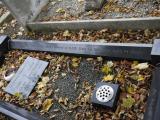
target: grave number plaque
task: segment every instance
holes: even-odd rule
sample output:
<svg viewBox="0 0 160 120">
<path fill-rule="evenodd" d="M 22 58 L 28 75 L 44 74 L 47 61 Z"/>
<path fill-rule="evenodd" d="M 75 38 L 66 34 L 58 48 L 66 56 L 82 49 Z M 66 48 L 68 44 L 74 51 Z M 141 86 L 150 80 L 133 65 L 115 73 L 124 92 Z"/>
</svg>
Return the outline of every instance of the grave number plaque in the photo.
<svg viewBox="0 0 160 120">
<path fill-rule="evenodd" d="M 36 84 L 38 80 L 41 76 L 43 72 L 48 65 L 48 62 L 47 62 L 40 60 L 30 57 L 27 57 L 27 58 L 22 65 L 21 65 L 16 74 L 13 78 L 9 84 L 6 88 L 5 91 L 13 95 L 16 95 L 14 94 L 18 93 L 22 94 L 24 98 L 27 98 L 30 94 L 32 90 Z"/>
</svg>

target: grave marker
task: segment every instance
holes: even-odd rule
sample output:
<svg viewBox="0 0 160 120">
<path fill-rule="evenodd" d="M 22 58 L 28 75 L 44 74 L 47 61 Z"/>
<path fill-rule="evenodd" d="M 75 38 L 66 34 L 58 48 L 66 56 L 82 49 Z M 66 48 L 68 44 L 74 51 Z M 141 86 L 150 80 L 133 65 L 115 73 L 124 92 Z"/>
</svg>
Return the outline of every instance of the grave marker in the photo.
<svg viewBox="0 0 160 120">
<path fill-rule="evenodd" d="M 13 95 L 16 95 L 14 94 L 18 93 L 22 94 L 24 98 L 27 98 L 30 94 L 32 90 L 36 84 L 38 80 L 47 66 L 48 64 L 49 63 L 41 60 L 39 60 L 31 57 L 27 57 L 27 58 L 22 65 L 21 65 L 16 74 L 6 88 L 5 91 Z"/>
</svg>

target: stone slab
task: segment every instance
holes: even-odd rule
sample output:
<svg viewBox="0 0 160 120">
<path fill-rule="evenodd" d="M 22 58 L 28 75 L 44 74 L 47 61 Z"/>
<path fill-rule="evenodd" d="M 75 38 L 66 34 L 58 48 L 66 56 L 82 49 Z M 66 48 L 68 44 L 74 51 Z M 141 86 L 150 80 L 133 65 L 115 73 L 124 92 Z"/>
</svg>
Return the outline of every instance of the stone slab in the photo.
<svg viewBox="0 0 160 120">
<path fill-rule="evenodd" d="M 104 3 L 108 1 L 106 0 L 85 0 L 85 10 L 88 11 L 93 10 L 97 10 L 101 9 Z"/>
<path fill-rule="evenodd" d="M 30 57 L 27 57 L 27 58 L 22 65 L 21 65 L 16 74 L 6 88 L 5 91 L 13 95 L 16 95 L 14 94 L 18 93 L 22 94 L 24 98 L 27 98 L 30 94 L 32 90 L 41 76 L 46 67 L 47 67 L 48 63 L 49 62 L 47 62 L 40 60 Z"/>
<path fill-rule="evenodd" d="M 2 0 L 2 1 L 7 8 L 9 9 L 12 14 L 22 25 L 26 25 L 26 22 L 33 21 L 37 16 L 40 12 L 43 7 L 47 4 L 49 0 Z"/>
<path fill-rule="evenodd" d="M 83 29 L 88 30 L 99 30 L 108 28 L 114 30 L 120 29 L 122 30 L 126 30 L 130 29 L 135 30 L 155 29 L 160 29 L 160 25 L 159 27 L 160 21 L 160 17 L 151 17 L 147 18 L 129 18 L 115 19 L 111 19 L 93 20 L 83 20 L 67 21 L 63 21 L 45 22 L 33 22 L 27 23 L 28 28 L 33 31 L 49 32 L 53 31 L 66 30 L 73 30 L 75 31 Z"/>
<path fill-rule="evenodd" d="M 11 49 L 17 49 L 31 51 L 42 51 L 54 53 L 69 54 L 73 55 L 94 56 L 100 56 L 112 58 L 128 59 L 139 60 L 143 60 L 147 61 L 151 60 L 151 56 L 150 55 L 152 47 L 152 44 L 140 44 L 122 43 L 105 43 L 87 42 L 80 42 L 62 41 L 48 41 L 29 40 L 11 40 L 9 45 Z"/>
<path fill-rule="evenodd" d="M 154 69 L 152 81 L 150 94 L 148 98 L 147 104 L 147 108 L 145 113 L 144 120 L 160 120 L 160 106 L 159 108 L 160 104 L 160 73 L 159 75 L 160 71 L 160 65 L 158 65 L 157 67 L 156 65 L 155 71 Z"/>
<path fill-rule="evenodd" d="M 14 119 L 19 120 L 44 120 L 44 118 L 40 116 L 33 112 L 30 112 L 26 110 L 11 104 L 6 102 L 0 101 L 0 113 L 2 113 Z"/>
</svg>

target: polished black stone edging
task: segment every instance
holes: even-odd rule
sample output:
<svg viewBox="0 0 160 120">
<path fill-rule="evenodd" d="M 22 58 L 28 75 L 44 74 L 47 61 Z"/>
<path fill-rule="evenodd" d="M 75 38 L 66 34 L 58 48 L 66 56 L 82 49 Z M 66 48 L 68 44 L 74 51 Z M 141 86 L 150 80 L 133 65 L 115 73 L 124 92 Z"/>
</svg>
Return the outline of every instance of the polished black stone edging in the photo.
<svg viewBox="0 0 160 120">
<path fill-rule="evenodd" d="M 99 56 L 111 58 L 125 59 L 136 60 L 141 60 L 150 61 L 151 59 L 150 52 L 151 54 L 152 44 L 142 44 L 124 43 L 105 43 L 87 42 L 80 42 L 62 41 L 49 41 L 31 40 L 13 40 L 9 42 L 9 45 L 11 49 L 17 49 L 29 51 L 42 51 L 54 53 L 69 54 L 74 55 L 93 56 Z"/>
<path fill-rule="evenodd" d="M 145 113 L 144 120 L 160 120 L 160 65 L 157 65 L 154 70 L 153 72 L 153 76 L 152 81 L 150 94 L 148 98 L 147 104 L 147 108 Z"/>
<path fill-rule="evenodd" d="M 6 102 L 0 101 L 0 113 L 4 114 L 8 116 L 17 120 L 46 120 L 35 113 L 31 112 L 28 111 L 23 109 L 11 104 Z"/>
<path fill-rule="evenodd" d="M 83 42 L 79 42 L 53 41 L 48 41 L 26 40 L 11 40 L 7 37 L 2 36 L 4 37 L 0 37 L 0 51 L 4 51 L 16 49 L 28 51 L 41 51 L 54 53 L 69 54 L 73 55 L 92 56 L 101 56 L 111 58 L 125 59 L 134 60 L 138 60 L 149 61 L 156 65 L 155 69 L 153 72 L 153 79 L 152 81 L 150 94 L 148 98 L 147 107 L 144 118 L 144 120 L 160 120 L 160 91 L 160 64 L 159 66 L 160 60 L 160 40 L 155 40 L 154 44 L 141 44 L 113 43 L 103 43 Z M 7 110 L 12 113 L 17 113 L 17 109 L 13 110 L 15 111 L 10 111 L 10 109 Z M 8 45 L 5 44 L 8 42 Z M 0 105 L 0 109 L 2 108 Z M 9 114 L 3 113 L 7 115 Z"/>
</svg>

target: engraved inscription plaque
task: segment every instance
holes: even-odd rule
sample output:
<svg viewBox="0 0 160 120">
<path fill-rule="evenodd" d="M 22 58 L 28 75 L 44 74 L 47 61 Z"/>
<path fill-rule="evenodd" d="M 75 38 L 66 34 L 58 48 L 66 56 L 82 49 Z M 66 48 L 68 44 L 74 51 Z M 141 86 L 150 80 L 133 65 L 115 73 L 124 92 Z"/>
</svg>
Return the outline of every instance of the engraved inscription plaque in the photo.
<svg viewBox="0 0 160 120">
<path fill-rule="evenodd" d="M 47 66 L 48 64 L 49 63 L 41 60 L 39 60 L 31 57 L 27 57 L 27 58 L 21 66 L 14 77 L 6 88 L 5 91 L 13 95 L 16 95 L 14 94 L 18 93 L 22 94 L 24 98 L 27 98 L 36 84 L 38 80 Z"/>
</svg>

